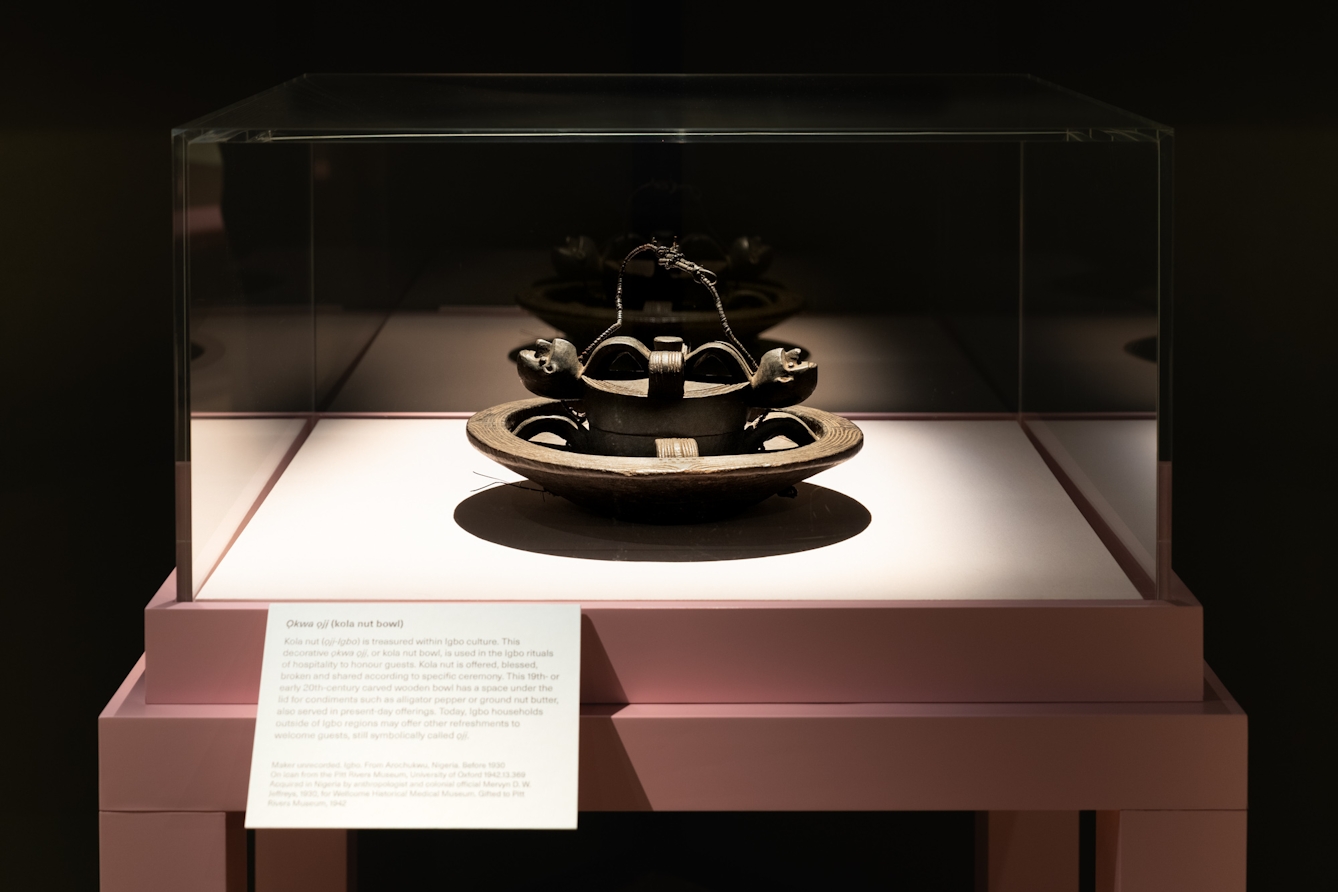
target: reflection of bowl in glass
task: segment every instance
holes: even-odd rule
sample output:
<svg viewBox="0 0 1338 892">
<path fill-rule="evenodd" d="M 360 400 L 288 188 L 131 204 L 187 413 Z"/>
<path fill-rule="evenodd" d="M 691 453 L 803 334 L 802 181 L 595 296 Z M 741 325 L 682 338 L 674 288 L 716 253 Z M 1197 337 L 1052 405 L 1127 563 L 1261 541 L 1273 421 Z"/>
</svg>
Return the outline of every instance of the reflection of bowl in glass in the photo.
<svg viewBox="0 0 1338 892">
<path fill-rule="evenodd" d="M 1155 334 L 1130 341 L 1124 345 L 1125 352 L 1138 358 L 1154 363 L 1158 362 L 1158 338 Z"/>
<path fill-rule="evenodd" d="M 616 313 L 600 282 L 543 281 L 516 298 L 520 306 L 563 333 L 574 343 L 583 346 L 606 330 L 615 321 Z M 670 335 L 679 337 L 692 346 L 715 339 L 720 331 L 720 318 L 713 305 L 684 307 L 681 300 L 643 299 L 639 304 L 629 300 L 624 309 L 623 325 L 618 333 L 649 342 L 656 336 Z M 804 302 L 799 294 L 767 283 L 749 282 L 726 285 L 721 296 L 731 326 L 738 336 L 746 341 L 753 341 L 764 331 L 800 311 Z"/>
</svg>

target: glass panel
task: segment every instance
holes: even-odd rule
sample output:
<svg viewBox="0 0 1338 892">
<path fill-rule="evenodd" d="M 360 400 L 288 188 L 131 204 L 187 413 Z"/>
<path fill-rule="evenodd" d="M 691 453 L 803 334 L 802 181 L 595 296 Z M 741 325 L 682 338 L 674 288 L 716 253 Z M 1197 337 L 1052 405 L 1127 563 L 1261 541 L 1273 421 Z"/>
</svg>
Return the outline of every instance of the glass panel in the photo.
<svg viewBox="0 0 1338 892">
<path fill-rule="evenodd" d="M 969 426 L 933 428 L 939 446 L 915 440 L 916 459 L 978 506 L 942 528 L 985 536 L 997 557 L 1036 504 L 1083 513 L 1121 566 L 1089 588 L 1119 595 L 1132 580 L 1146 594 L 1156 571 L 1156 453 L 1159 369 L 1169 268 L 1168 129 L 1027 77 L 617 77 L 406 76 L 306 76 L 177 130 L 182 396 L 179 455 L 189 472 L 179 530 L 192 591 L 199 591 L 294 460 L 295 478 L 333 444 L 336 416 L 437 418 L 529 397 L 514 369 L 517 350 L 561 333 L 582 348 L 610 324 L 618 267 L 629 250 L 651 238 L 679 239 L 690 258 L 717 272 L 731 323 L 754 354 L 778 346 L 802 348 L 822 371 L 811 406 L 864 416 L 866 425 L 951 418 Z M 721 337 L 719 322 L 702 289 L 637 259 L 627 269 L 625 333 L 648 339 L 644 315 L 694 344 Z M 982 469 L 1008 467 L 1049 494 L 1027 502 L 981 478 Z M 1064 597 L 1067 583 L 1019 578 L 1004 589 Z M 931 543 L 917 552 L 966 573 L 969 566 Z M 460 444 L 425 438 L 423 455 Z"/>
<path fill-rule="evenodd" d="M 310 412 L 313 404 L 310 257 L 309 148 L 296 145 L 272 146 L 196 143 L 188 150 L 191 204 L 188 216 L 188 278 L 191 330 L 191 404 L 193 412 Z"/>
<path fill-rule="evenodd" d="M 318 406 L 341 412 L 466 412 L 525 396 L 507 355 L 559 330 L 582 348 L 610 323 L 617 266 L 630 247 L 651 237 L 683 239 L 703 262 L 722 264 L 739 238 L 761 239 L 770 259 L 764 273 L 723 280 L 733 324 L 763 349 L 778 343 L 805 348 L 823 365 L 822 405 L 841 411 L 955 412 L 1016 411 L 1018 146 L 1010 144 L 787 143 L 741 144 L 478 144 L 371 145 L 346 142 L 315 147 L 315 243 Z M 706 297 L 683 287 L 656 292 L 635 263 L 627 287 L 628 308 Z M 584 237 L 605 262 L 586 278 L 555 265 L 554 252 Z M 694 340 L 722 337 L 714 312 L 704 306 Z M 794 307 L 768 316 L 757 308 L 790 302 Z M 577 305 L 584 299 L 602 305 L 605 318 Z"/>
<path fill-rule="evenodd" d="M 1022 411 L 1033 436 L 1150 580 L 1155 577 L 1160 243 L 1158 177 L 1160 145 L 1154 140 L 1103 140 L 1026 144 L 1023 158 L 1024 206 L 1022 328 Z"/>
<path fill-rule="evenodd" d="M 313 323 L 311 307 L 309 149 L 300 145 L 266 146 L 193 142 L 185 150 L 184 288 L 188 323 L 187 355 L 190 409 L 190 519 L 191 563 L 196 591 L 228 546 L 305 426 L 291 416 L 308 416 L 313 408 Z"/>
<path fill-rule="evenodd" d="M 720 135 L 758 138 L 801 133 L 828 140 L 880 133 L 937 140 L 946 135 L 1055 134 L 1096 128 L 1122 131 L 1165 130 L 1161 125 L 1027 76 L 691 75 L 585 75 L 551 76 L 477 75 L 306 75 L 186 126 L 224 138 L 260 140 L 345 137 L 407 139 L 433 135 L 518 136 L 537 134 L 590 134 L 606 138 L 658 134 L 686 138 Z"/>
<path fill-rule="evenodd" d="M 369 146 L 356 149 L 335 144 L 312 145 L 312 252 L 315 353 L 315 405 L 318 410 L 330 409 L 352 371 L 403 296 L 413 275 L 417 272 L 418 261 L 395 236 L 397 226 L 389 186 L 391 163 L 383 146 Z"/>
</svg>

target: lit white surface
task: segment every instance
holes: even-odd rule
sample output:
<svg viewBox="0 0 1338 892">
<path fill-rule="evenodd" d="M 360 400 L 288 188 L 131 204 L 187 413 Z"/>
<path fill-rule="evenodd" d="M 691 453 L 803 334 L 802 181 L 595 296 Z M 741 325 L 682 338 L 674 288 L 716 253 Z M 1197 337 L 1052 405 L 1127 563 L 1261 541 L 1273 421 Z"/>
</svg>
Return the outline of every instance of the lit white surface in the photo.
<svg viewBox="0 0 1338 892">
<path fill-rule="evenodd" d="M 248 828 L 413 828 L 576 829 L 581 609 L 576 604 L 384 604 L 279 604 L 268 613 L 245 822 Z"/>
<path fill-rule="evenodd" d="M 192 560 L 197 586 L 215 565 L 303 427 L 304 420 L 289 418 L 251 418 L 247 419 L 191 419 L 191 488 Z"/>
<path fill-rule="evenodd" d="M 1014 421 L 862 421 L 866 447 L 857 457 L 810 480 L 859 500 L 873 518 L 863 533 L 826 547 L 790 554 L 736 560 L 637 563 L 589 560 L 522 551 L 476 538 L 454 523 L 455 507 L 492 478 L 519 479 L 475 451 L 465 439 L 464 421 L 450 420 L 322 419 L 200 593 L 202 599 L 262 600 L 415 599 L 555 600 L 702 599 L 1136 599 L 1136 592 Z"/>
<path fill-rule="evenodd" d="M 1155 574 L 1157 422 L 1153 419 L 1083 419 L 1079 420 L 1036 420 L 1028 422 L 1037 437 L 1080 491 L 1148 574 Z"/>
</svg>

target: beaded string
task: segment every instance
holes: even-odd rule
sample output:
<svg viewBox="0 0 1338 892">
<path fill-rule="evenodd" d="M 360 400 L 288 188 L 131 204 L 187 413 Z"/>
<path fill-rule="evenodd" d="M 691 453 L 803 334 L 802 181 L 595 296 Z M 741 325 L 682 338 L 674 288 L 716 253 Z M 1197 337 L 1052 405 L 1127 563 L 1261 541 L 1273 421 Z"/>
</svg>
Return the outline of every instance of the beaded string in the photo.
<svg viewBox="0 0 1338 892">
<path fill-rule="evenodd" d="M 706 288 L 713 298 L 724 332 L 746 360 L 750 371 L 756 371 L 757 363 L 732 330 L 723 307 L 723 303 L 716 287 L 716 276 L 708 269 L 685 258 L 675 239 L 671 245 L 666 247 L 653 240 L 634 249 L 627 255 L 621 264 L 615 294 L 616 318 L 614 323 L 590 343 L 580 355 L 581 362 L 585 362 L 588 356 L 597 345 L 620 329 L 623 321 L 622 289 L 627 263 L 642 252 L 651 251 L 656 254 L 656 262 L 666 270 L 675 269 L 688 273 L 694 281 Z"/>
</svg>

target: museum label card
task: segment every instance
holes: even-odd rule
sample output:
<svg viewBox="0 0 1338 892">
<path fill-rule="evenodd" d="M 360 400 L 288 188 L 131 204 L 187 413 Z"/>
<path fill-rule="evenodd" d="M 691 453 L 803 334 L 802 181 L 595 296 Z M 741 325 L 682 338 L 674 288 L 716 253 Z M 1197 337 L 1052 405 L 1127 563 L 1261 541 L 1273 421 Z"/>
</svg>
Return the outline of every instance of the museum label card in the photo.
<svg viewBox="0 0 1338 892">
<path fill-rule="evenodd" d="M 269 607 L 245 825 L 249 828 L 430 828 L 575 829 L 577 821 L 577 769 L 579 714 L 580 610 L 576 604 L 444 604 L 274 603 Z"/>
</svg>

